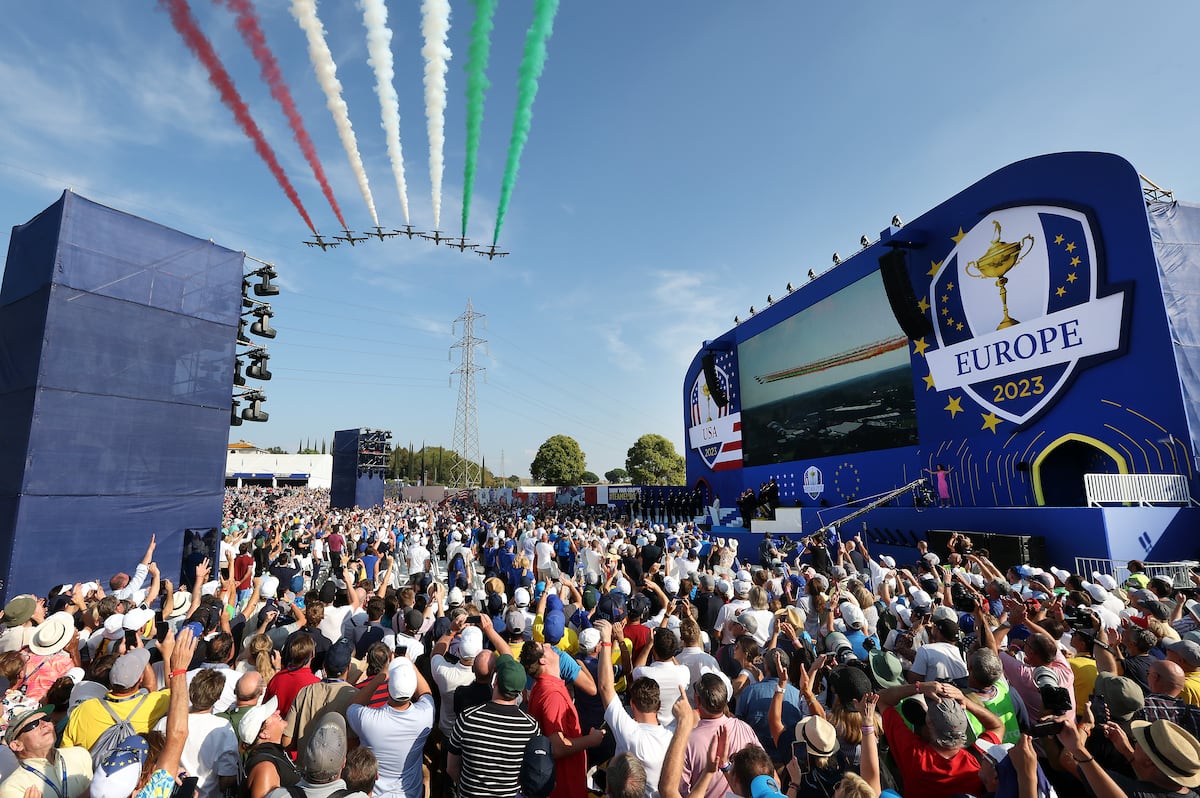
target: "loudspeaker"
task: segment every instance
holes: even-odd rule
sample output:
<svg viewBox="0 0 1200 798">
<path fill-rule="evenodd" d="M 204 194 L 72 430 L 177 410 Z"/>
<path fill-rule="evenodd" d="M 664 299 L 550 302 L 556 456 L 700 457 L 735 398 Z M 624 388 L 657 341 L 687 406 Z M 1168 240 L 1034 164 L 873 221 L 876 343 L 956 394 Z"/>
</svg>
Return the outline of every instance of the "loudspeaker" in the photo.
<svg viewBox="0 0 1200 798">
<path fill-rule="evenodd" d="M 709 390 L 709 394 L 718 407 L 725 407 L 728 403 L 728 398 L 718 379 L 715 364 L 715 356 L 711 353 L 704 353 L 701 359 L 706 383 Z"/>
<path fill-rule="evenodd" d="M 1015 565 L 1043 563 L 1047 561 L 1044 536 L 1022 535 L 1010 535 L 957 530 L 970 538 L 974 548 L 988 550 L 990 559 L 1001 571 Z M 944 558 L 949 539 L 954 530 L 931 530 L 927 532 L 926 538 L 931 549 Z"/>
<path fill-rule="evenodd" d="M 334 438 L 330 504 L 331 509 L 346 509 L 354 507 L 366 508 L 382 506 L 384 497 L 385 472 L 381 469 L 377 471 L 360 469 L 359 457 L 361 437 L 364 429 L 356 429 L 335 431 Z"/>
<path fill-rule="evenodd" d="M 906 255 L 903 250 L 894 249 L 879 258 L 880 273 L 888 300 L 895 318 L 905 335 L 912 339 L 918 339 L 930 334 L 933 330 L 932 325 L 927 316 L 920 311 L 907 268 Z"/>
</svg>

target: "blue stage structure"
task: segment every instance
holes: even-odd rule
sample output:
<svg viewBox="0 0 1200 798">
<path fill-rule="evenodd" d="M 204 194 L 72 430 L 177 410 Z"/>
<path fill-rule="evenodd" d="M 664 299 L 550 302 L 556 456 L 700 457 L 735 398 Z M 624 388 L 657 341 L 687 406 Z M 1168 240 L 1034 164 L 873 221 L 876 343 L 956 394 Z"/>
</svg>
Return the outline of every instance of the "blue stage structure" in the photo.
<svg viewBox="0 0 1200 798">
<path fill-rule="evenodd" d="M 153 533 L 157 536 L 157 560 L 172 579 L 181 560 L 185 530 L 220 527 L 243 258 L 242 254 L 92 202 L 69 191 L 37 217 L 13 229 L 0 295 L 0 599 L 27 592 L 43 595 L 53 583 L 107 579 L 119 571 L 131 573 Z"/>
<path fill-rule="evenodd" d="M 806 536 L 841 520 L 881 495 L 927 475 L 934 492 L 907 492 L 845 525 L 842 536 L 864 533 L 879 549 L 902 556 L 933 529 L 1045 538 L 1046 556 L 1065 565 L 1075 556 L 1159 561 L 1195 557 L 1200 549 L 1200 512 L 1190 498 L 1200 494 L 1197 454 L 1200 431 L 1200 209 L 1142 187 L 1137 170 L 1116 155 L 1080 152 L 1042 156 L 1008 165 L 905 225 L 891 226 L 874 243 L 702 346 L 687 371 L 683 389 L 688 484 L 707 493 L 707 517 L 717 533 L 755 546 L 762 528 Z M 773 480 L 779 489 L 777 521 L 757 524 L 748 535 L 736 500 Z M 937 497 L 938 479 L 948 496 Z"/>
<path fill-rule="evenodd" d="M 386 472 L 390 456 L 390 432 L 362 428 L 336 431 L 334 437 L 332 474 L 330 496 L 330 505 L 332 509 L 367 508 L 381 506 L 383 502 Z"/>
</svg>

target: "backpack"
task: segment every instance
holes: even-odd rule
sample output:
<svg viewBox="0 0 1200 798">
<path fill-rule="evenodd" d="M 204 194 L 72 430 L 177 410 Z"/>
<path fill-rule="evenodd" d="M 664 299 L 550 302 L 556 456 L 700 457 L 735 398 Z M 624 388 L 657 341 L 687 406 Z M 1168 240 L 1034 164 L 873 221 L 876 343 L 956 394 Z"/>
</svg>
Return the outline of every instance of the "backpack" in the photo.
<svg viewBox="0 0 1200 798">
<path fill-rule="evenodd" d="M 555 789 L 555 762 L 549 737 L 542 735 L 534 735 L 526 744 L 519 774 L 520 794 L 526 798 L 546 798 Z"/>
<path fill-rule="evenodd" d="M 327 798 L 343 798 L 359 792 L 350 788 L 342 788 L 328 794 Z M 307 798 L 307 792 L 299 786 L 284 787 L 292 798 Z"/>
<path fill-rule="evenodd" d="M 126 718 L 119 717 L 105 698 L 99 700 L 113 720 L 113 725 L 104 730 L 90 748 L 91 755 L 94 769 L 98 771 L 106 759 L 124 743 L 127 738 L 138 735 L 130 721 L 137 713 L 150 694 L 145 692 Z"/>
</svg>

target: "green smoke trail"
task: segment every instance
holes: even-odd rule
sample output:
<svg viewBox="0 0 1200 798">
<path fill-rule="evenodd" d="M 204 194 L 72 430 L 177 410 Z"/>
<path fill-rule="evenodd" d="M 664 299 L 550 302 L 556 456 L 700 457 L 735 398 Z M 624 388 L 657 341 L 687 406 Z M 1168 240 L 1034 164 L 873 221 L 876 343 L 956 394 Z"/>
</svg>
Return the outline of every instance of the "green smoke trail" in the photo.
<svg viewBox="0 0 1200 798">
<path fill-rule="evenodd" d="M 538 80 L 542 73 L 547 56 L 546 44 L 553 30 L 553 23 L 560 0 L 536 0 L 533 21 L 527 33 L 523 58 L 519 68 L 518 97 L 504 178 L 502 184 L 493 239 L 493 245 L 497 242 L 516 180 L 521 154 L 528 137 L 532 119 L 532 106 L 538 90 Z"/>
<path fill-rule="evenodd" d="M 467 100 L 467 115 L 466 156 L 462 210 L 462 238 L 466 235 L 477 165 L 477 157 L 481 134 L 485 95 L 490 85 L 486 75 L 490 52 L 490 39 L 494 24 L 494 16 L 497 6 L 497 0 L 474 0 L 475 16 L 471 29 L 468 59 L 466 64 L 467 80 L 466 92 Z"/>
</svg>

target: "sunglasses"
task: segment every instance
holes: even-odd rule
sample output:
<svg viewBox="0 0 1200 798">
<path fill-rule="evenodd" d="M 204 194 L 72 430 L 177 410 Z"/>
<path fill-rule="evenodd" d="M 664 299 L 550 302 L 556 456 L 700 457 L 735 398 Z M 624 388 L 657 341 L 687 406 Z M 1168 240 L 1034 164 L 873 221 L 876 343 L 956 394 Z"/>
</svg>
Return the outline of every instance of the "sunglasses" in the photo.
<svg viewBox="0 0 1200 798">
<path fill-rule="evenodd" d="M 43 715 L 38 718 L 30 722 L 17 733 L 16 737 L 19 737 L 36 728 L 43 723 L 53 723 L 48 716 Z"/>
</svg>

